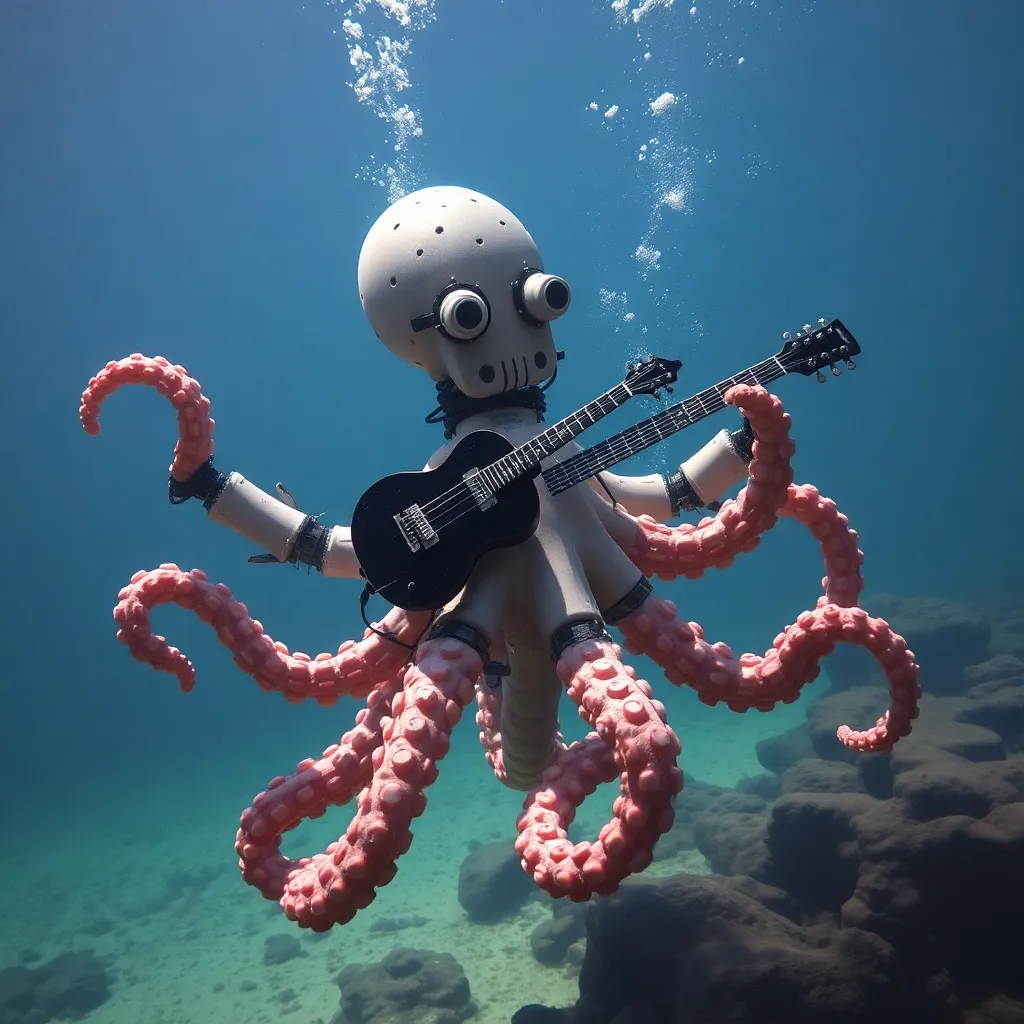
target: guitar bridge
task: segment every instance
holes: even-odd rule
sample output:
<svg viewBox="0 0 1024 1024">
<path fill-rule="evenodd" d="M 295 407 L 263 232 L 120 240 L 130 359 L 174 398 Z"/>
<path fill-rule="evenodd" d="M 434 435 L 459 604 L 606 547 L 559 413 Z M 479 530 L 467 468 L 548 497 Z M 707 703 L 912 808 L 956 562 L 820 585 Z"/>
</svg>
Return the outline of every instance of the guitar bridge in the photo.
<svg viewBox="0 0 1024 1024">
<path fill-rule="evenodd" d="M 419 505 L 414 504 L 393 517 L 404 539 L 412 552 L 416 552 L 438 544 L 439 538 Z"/>
<path fill-rule="evenodd" d="M 496 499 L 492 490 L 485 482 L 479 469 L 474 468 L 464 474 L 463 479 L 469 489 L 474 501 L 480 510 L 485 510 L 496 504 Z"/>
</svg>

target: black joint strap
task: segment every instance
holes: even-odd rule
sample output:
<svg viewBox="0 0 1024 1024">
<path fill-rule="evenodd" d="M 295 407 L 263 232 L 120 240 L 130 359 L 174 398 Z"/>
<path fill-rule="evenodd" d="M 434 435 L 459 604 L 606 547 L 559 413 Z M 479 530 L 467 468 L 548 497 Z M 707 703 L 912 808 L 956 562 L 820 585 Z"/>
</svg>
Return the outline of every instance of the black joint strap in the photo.
<svg viewBox="0 0 1024 1024">
<path fill-rule="evenodd" d="M 551 638 L 551 653 L 552 661 L 557 662 L 568 647 L 591 640 L 597 640 L 611 642 L 612 638 L 605 628 L 603 620 L 598 618 L 569 622 L 555 630 Z"/>
<path fill-rule="evenodd" d="M 511 666 L 503 662 L 489 661 L 484 666 L 483 673 L 487 687 L 492 690 L 501 688 L 502 680 L 511 674 Z"/>
<path fill-rule="evenodd" d="M 287 559 L 288 562 L 310 565 L 318 571 L 322 570 L 331 529 L 320 524 L 314 516 L 307 516 L 300 530 L 299 535 Z"/>
<path fill-rule="evenodd" d="M 168 479 L 168 496 L 171 503 L 177 505 L 194 498 L 201 500 L 208 511 L 217 500 L 227 483 L 228 477 L 213 466 L 213 458 L 211 454 L 193 473 L 186 481 L 179 481 L 170 475 Z"/>
<path fill-rule="evenodd" d="M 430 629 L 429 639 L 451 638 L 461 641 L 478 653 L 483 661 L 487 663 L 489 658 L 490 644 L 488 639 L 483 633 L 467 623 L 451 618 L 446 618 L 437 623 Z"/>
<path fill-rule="evenodd" d="M 653 586 L 647 576 L 642 576 L 638 582 L 618 601 L 606 609 L 602 609 L 601 613 L 605 623 L 613 624 L 625 618 L 639 608 L 653 592 Z"/>
</svg>

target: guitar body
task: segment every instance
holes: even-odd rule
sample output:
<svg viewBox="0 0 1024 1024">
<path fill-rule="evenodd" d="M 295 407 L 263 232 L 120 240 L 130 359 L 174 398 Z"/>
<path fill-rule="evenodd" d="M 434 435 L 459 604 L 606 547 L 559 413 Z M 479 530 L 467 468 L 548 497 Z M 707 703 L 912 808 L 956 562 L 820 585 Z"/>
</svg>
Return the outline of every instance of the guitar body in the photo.
<svg viewBox="0 0 1024 1024">
<path fill-rule="evenodd" d="M 515 449 L 503 435 L 489 431 L 475 431 L 462 438 L 441 465 L 430 471 L 400 473 L 383 478 L 368 489 L 358 501 L 350 524 L 353 547 L 365 580 L 387 601 L 406 610 L 432 610 L 442 607 L 462 590 L 478 560 L 489 551 L 522 543 L 534 534 L 539 518 L 540 502 L 533 474 L 519 478 L 494 492 L 494 504 L 483 509 L 475 502 L 463 478 L 467 472 L 489 466 Z M 394 516 L 415 505 L 420 506 L 436 533 L 437 542 L 413 551 Z"/>
</svg>

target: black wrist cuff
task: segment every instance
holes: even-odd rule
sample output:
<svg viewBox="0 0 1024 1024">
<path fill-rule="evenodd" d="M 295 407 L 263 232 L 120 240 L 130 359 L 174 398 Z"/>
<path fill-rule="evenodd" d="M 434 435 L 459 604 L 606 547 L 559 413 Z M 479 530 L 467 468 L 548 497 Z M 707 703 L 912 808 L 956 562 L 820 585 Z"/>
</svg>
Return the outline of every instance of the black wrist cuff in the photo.
<svg viewBox="0 0 1024 1024">
<path fill-rule="evenodd" d="M 611 642 L 612 638 L 605 627 L 604 622 L 600 619 L 573 620 L 555 630 L 551 638 L 551 660 L 556 663 L 567 648 L 576 644 L 590 640 L 595 640 Z"/>
<path fill-rule="evenodd" d="M 681 468 L 670 474 L 663 474 L 673 516 L 678 515 L 682 511 L 690 511 L 703 506 L 703 501 Z"/>
<path fill-rule="evenodd" d="M 168 496 L 171 503 L 176 505 L 183 503 L 192 498 L 200 499 L 208 511 L 217 500 L 227 483 L 228 477 L 213 466 L 212 454 L 186 481 L 179 481 L 170 475 L 168 479 Z"/>
<path fill-rule="evenodd" d="M 747 418 L 743 416 L 743 426 L 729 433 L 729 445 L 737 455 L 749 464 L 753 457 L 753 446 L 755 439 L 751 424 Z"/>
</svg>

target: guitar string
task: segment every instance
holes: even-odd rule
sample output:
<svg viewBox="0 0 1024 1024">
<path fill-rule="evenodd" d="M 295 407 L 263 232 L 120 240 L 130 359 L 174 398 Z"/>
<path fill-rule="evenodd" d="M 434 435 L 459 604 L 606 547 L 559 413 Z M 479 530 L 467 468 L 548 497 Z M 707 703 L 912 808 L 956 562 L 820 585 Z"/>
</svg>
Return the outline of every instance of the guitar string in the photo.
<svg viewBox="0 0 1024 1024">
<path fill-rule="evenodd" d="M 676 427 L 664 436 L 669 436 L 718 411 L 726 406 L 722 398 L 722 392 L 730 386 L 740 383 L 745 376 L 750 376 L 755 382 L 759 382 L 756 370 L 763 366 L 767 369 L 780 365 L 774 357 L 743 371 L 739 374 L 677 404 L 673 418 L 684 412 L 688 420 L 680 427 Z M 471 498 L 467 501 L 459 504 L 455 516 L 431 524 L 435 532 L 446 529 L 463 516 L 477 507 L 475 500 Z M 644 447 L 649 446 L 663 439 L 659 429 L 648 422 L 645 427 L 646 437 L 651 438 Z M 634 427 L 609 440 L 622 442 L 627 434 L 633 436 L 640 432 Z M 700 404 L 701 414 L 695 416 L 686 408 L 687 403 Z M 604 442 L 560 465 L 566 465 L 608 443 Z M 609 448 L 622 453 L 620 457 L 625 458 L 633 453 L 624 448 L 608 445 Z M 663 417 L 670 410 L 664 410 L 657 417 Z M 588 478 L 583 476 L 580 481 L 569 482 L 569 486 Z M 556 471 L 561 467 L 557 466 L 546 472 Z M 547 473 L 544 473 L 545 480 L 547 484 Z"/>
<path fill-rule="evenodd" d="M 747 375 L 757 383 L 769 383 L 785 374 L 756 373 L 751 368 L 700 394 L 709 396 L 706 400 L 697 395 L 665 410 L 641 424 L 637 424 L 577 455 L 544 471 L 542 475 L 546 484 L 558 488 L 551 493 L 558 493 L 667 438 L 725 407 L 720 393 L 712 400 L 711 393 L 719 388 L 725 388 L 742 382 Z M 689 405 L 699 405 L 699 411 L 694 414 Z"/>
<path fill-rule="evenodd" d="M 678 427 L 671 431 L 669 435 L 698 421 L 706 416 L 718 411 L 726 405 L 721 400 L 721 394 L 717 389 L 738 383 L 746 375 L 751 375 L 757 382 L 757 378 L 754 372 L 757 367 L 753 367 L 743 371 L 735 377 L 728 379 L 728 382 L 722 382 L 692 397 L 677 404 L 676 409 L 676 416 L 680 412 L 684 412 L 687 416 L 687 421 L 682 427 Z M 463 516 L 473 510 L 476 506 L 476 502 L 471 497 L 468 501 L 460 503 L 454 516 L 443 521 L 432 522 L 431 525 L 435 532 L 446 529 Z M 702 414 L 695 419 L 686 408 L 687 402 L 694 403 L 700 403 L 702 410 Z M 648 446 L 662 439 L 658 434 L 657 428 L 654 428 L 654 439 L 648 442 Z M 774 363 L 774 360 L 766 360 L 761 363 L 755 365 L 759 367 L 763 365 L 767 366 Z M 626 431 L 621 435 L 617 435 L 621 439 L 624 434 L 631 433 L 636 428 L 632 428 L 631 431 Z M 657 416 L 663 416 L 670 410 L 665 410 Z M 647 423 L 647 430 L 651 432 L 651 424 Z M 632 453 L 627 452 L 621 457 L 627 457 Z M 553 467 L 549 472 L 559 467 Z M 579 454 L 574 459 L 580 458 Z M 608 440 L 613 442 L 615 438 Z M 584 455 L 588 453 L 580 453 L 580 455 Z M 544 474 L 546 483 L 546 474 Z M 707 398 L 703 398 L 706 394 Z M 709 405 L 713 407 L 708 408 Z"/>
<path fill-rule="evenodd" d="M 759 373 L 757 368 L 748 368 L 735 376 L 652 417 L 640 424 L 635 425 L 578 455 L 545 471 L 543 475 L 546 483 L 556 483 L 563 490 L 592 476 L 611 465 L 696 423 L 724 407 L 721 392 L 749 377 L 758 382 L 768 377 L 767 373 Z M 613 456 L 613 462 L 606 463 L 607 456 Z M 641 448 L 634 449 L 635 442 L 640 442 Z M 690 405 L 699 407 L 697 411 L 691 411 Z M 765 361 L 758 367 L 769 363 Z"/>
<path fill-rule="evenodd" d="M 542 473 L 546 485 L 550 474 L 559 488 L 558 493 L 602 471 L 599 459 L 611 453 L 619 461 L 637 452 L 629 450 L 630 441 L 635 438 L 644 442 L 642 450 L 724 408 L 724 391 L 750 377 L 755 384 L 770 383 L 793 370 L 793 366 L 782 365 L 784 357 L 786 364 L 805 361 L 809 354 L 793 352 L 785 357 L 778 355 L 763 361 L 677 404 L 671 417 L 665 417 L 672 407 L 649 419 L 643 426 L 637 425 Z M 467 484 L 463 483 L 451 489 L 422 509 L 426 515 L 455 511 L 455 516 L 430 523 L 435 532 L 447 528 L 478 506 Z M 546 434 L 555 433 L 579 414 L 575 413 L 533 439 L 533 443 Z M 571 477 L 580 471 L 577 466 L 586 466 L 590 472 L 576 480 Z M 700 406 L 700 414 L 695 417 L 687 407 L 689 403 Z M 660 427 L 660 422 L 671 422 L 671 429 L 665 434 Z M 529 446 L 529 442 L 504 457 L 501 461 Z M 456 499 L 454 508 L 438 508 Z M 682 425 L 678 425 L 679 414 L 685 414 L 686 420 Z M 611 396 L 609 391 L 592 405 Z M 458 492 L 465 490 L 461 498 Z"/>
</svg>

